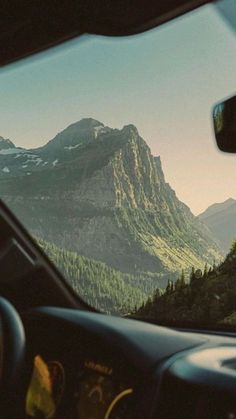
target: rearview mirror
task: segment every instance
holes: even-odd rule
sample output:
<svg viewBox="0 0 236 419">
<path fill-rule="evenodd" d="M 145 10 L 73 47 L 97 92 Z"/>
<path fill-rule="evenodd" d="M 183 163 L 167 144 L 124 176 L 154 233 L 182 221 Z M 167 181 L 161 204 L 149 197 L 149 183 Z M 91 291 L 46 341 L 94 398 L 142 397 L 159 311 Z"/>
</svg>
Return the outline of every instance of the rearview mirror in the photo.
<svg viewBox="0 0 236 419">
<path fill-rule="evenodd" d="M 230 98 L 215 105 L 213 109 L 213 121 L 215 134 L 217 145 L 221 151 L 226 152 L 232 153 L 236 153 L 236 95 Z"/>
</svg>

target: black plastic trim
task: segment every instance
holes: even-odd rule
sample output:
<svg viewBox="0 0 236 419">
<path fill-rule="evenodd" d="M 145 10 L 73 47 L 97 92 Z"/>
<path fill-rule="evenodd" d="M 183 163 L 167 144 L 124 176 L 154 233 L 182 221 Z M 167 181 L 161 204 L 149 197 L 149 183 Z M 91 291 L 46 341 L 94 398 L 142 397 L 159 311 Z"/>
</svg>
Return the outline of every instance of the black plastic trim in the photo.
<svg viewBox="0 0 236 419">
<path fill-rule="evenodd" d="M 38 0 L 30 1 L 8 0 L 1 6 L 0 23 L 1 28 L 0 41 L 0 66 L 2 66 L 48 48 L 85 33 L 89 33 L 110 36 L 120 36 L 136 34 L 145 31 L 209 2 L 210 0 L 117 0 L 63 0 L 59 1 L 51 0 L 44 1 Z"/>
</svg>

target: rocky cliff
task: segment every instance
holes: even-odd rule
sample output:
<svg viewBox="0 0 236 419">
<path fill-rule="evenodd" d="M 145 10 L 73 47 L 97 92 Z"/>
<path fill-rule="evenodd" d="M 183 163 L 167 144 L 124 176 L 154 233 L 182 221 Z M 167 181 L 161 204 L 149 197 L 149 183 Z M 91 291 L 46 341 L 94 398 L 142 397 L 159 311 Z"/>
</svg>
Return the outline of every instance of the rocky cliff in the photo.
<svg viewBox="0 0 236 419">
<path fill-rule="evenodd" d="M 123 272 L 134 273 L 146 272 L 159 273 L 163 275 L 193 266 L 202 266 L 204 260 L 210 262 L 219 258 L 220 253 L 207 228 L 194 216 L 186 205 L 179 201 L 175 193 L 166 182 L 159 157 L 153 157 L 147 144 L 140 136 L 136 127 L 131 124 L 119 130 L 106 127 L 101 123 L 90 118 L 73 124 L 60 133 L 43 147 L 32 150 L 15 149 L 15 154 L 0 154 L 0 195 L 10 206 L 33 234 L 66 249 L 103 262 Z"/>
</svg>

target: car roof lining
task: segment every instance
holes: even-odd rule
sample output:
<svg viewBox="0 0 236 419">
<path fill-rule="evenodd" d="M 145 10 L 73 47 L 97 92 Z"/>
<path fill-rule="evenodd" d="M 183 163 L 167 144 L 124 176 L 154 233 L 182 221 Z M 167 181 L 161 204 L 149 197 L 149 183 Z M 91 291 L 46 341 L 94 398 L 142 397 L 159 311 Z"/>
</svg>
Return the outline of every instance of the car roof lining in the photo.
<svg viewBox="0 0 236 419">
<path fill-rule="evenodd" d="M 39 0 L 2 0 L 0 7 L 0 66 L 2 66 L 46 49 L 85 33 L 109 36 L 126 36 L 142 32 L 156 26 L 184 13 L 211 1 L 209 0 L 106 0 L 49 0 L 45 1 Z"/>
</svg>

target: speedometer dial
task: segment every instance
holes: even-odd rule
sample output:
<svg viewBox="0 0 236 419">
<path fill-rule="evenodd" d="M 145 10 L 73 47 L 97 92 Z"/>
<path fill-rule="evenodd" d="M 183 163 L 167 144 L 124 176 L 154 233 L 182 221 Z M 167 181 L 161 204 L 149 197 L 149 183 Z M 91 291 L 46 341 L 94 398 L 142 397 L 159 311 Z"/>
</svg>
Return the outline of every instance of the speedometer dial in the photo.
<svg viewBox="0 0 236 419">
<path fill-rule="evenodd" d="M 124 390 L 115 397 L 112 401 L 107 411 L 104 419 L 123 419 L 128 417 L 129 405 L 130 397 L 133 393 L 133 389 L 129 388 L 129 389 Z M 129 397 L 129 399 L 126 398 Z"/>
<path fill-rule="evenodd" d="M 85 378 L 80 384 L 79 400 L 78 407 L 79 419 L 104 419 L 107 409 L 113 396 L 112 383 L 110 379 L 101 375 L 94 373 L 88 373 Z"/>
<path fill-rule="evenodd" d="M 113 377 L 100 374 L 94 371 L 86 370 L 81 381 L 80 379 L 79 390 L 78 405 L 77 410 L 79 419 L 128 419 L 129 401 L 133 393 L 133 388 L 127 388 L 122 384 L 113 379 Z"/>
</svg>

